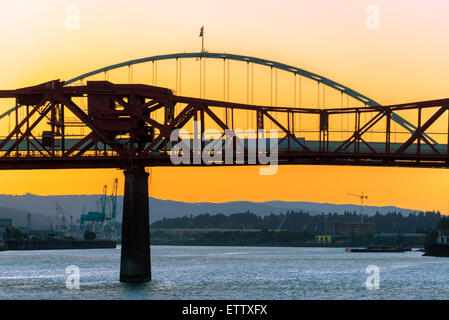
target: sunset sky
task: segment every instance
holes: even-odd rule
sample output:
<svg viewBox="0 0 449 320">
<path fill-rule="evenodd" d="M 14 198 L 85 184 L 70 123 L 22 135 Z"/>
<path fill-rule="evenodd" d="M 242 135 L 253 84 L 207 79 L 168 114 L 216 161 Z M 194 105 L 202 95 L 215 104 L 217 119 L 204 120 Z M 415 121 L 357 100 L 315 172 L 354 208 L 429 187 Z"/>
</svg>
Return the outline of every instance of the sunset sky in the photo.
<svg viewBox="0 0 449 320">
<path fill-rule="evenodd" d="M 262 0 L 191 1 L 57 0 L 0 0 L 1 57 L 0 62 L 0 89 L 14 89 L 57 79 L 67 80 L 83 73 L 108 65 L 128 60 L 166 53 L 200 51 L 202 41 L 198 36 L 200 27 L 204 24 L 206 49 L 212 52 L 225 52 L 265 58 L 303 68 L 339 82 L 383 104 L 392 104 L 449 97 L 449 0 L 369 0 L 266 1 Z M 262 201 L 275 200 L 339 203 L 360 203 L 345 193 L 365 192 L 368 196 L 367 205 L 392 205 L 419 210 L 439 210 L 446 214 L 449 209 L 449 170 L 436 169 L 380 168 L 321 166 L 281 166 L 275 176 L 260 176 L 257 167 L 195 168 L 153 168 L 149 195 L 157 198 L 194 202 L 206 201 L 219 202 L 238 200 Z M 85 194 L 100 193 L 104 184 L 111 186 L 114 178 L 119 177 L 119 190 L 123 191 L 123 178 L 120 170 L 62 170 L 0 171 L 0 194 Z M 367 29 L 367 7 L 374 5 L 379 9 L 379 29 Z M 79 30 L 66 27 L 74 8 L 79 10 Z M 0 114 L 12 106 L 0 103 Z"/>
</svg>

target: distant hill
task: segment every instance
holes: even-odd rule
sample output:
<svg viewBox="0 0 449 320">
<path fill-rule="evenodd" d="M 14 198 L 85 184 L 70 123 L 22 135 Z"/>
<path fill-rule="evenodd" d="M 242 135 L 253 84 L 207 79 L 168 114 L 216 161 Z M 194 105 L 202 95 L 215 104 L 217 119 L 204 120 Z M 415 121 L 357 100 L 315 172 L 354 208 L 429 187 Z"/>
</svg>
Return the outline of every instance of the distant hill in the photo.
<svg viewBox="0 0 449 320">
<path fill-rule="evenodd" d="M 273 201 L 261 202 L 239 201 L 220 203 L 202 202 L 194 203 L 182 202 L 170 200 L 162 200 L 154 198 L 150 198 L 150 222 L 152 223 L 163 218 L 170 218 L 194 215 L 205 213 L 215 214 L 218 213 L 229 214 L 249 211 L 260 216 L 268 215 L 271 213 L 284 213 L 291 210 L 298 211 L 302 210 L 311 214 L 316 214 L 332 212 L 333 213 L 344 213 L 345 211 L 356 212 L 360 212 L 360 206 L 351 204 L 336 204 L 305 202 Z M 84 205 L 87 211 L 93 211 L 97 210 L 96 202 L 102 195 L 69 195 L 47 196 L 39 196 L 31 194 L 23 195 L 0 195 L 0 207 L 5 207 L 1 217 L 10 217 L 15 219 L 19 225 L 26 226 L 26 212 L 32 213 L 32 221 L 34 229 L 34 220 L 41 225 L 46 221 L 47 226 L 49 226 L 49 217 L 56 215 L 56 202 L 58 202 L 67 213 L 73 216 L 75 220 L 79 218 L 83 212 Z M 405 214 L 412 212 L 421 212 L 418 210 L 406 209 L 393 206 L 385 206 L 381 207 L 371 206 L 364 206 L 364 213 L 368 215 L 373 215 L 377 212 L 384 213 L 396 211 Z M 122 204 L 123 200 L 122 196 L 118 196 L 118 203 L 117 214 L 119 222 L 121 220 Z"/>
<path fill-rule="evenodd" d="M 12 226 L 23 226 L 23 227 L 27 226 L 27 213 L 30 211 L 20 210 L 10 208 L 0 207 L 0 218 L 12 218 Z M 48 229 L 50 224 L 49 217 L 41 214 L 32 214 L 32 228 L 37 229 Z"/>
<path fill-rule="evenodd" d="M 329 212 L 344 213 L 345 211 L 356 212 L 360 211 L 360 205 L 344 204 L 331 204 L 325 203 L 303 202 L 274 201 L 260 202 L 239 201 L 220 203 L 212 203 L 206 202 L 192 203 L 180 202 L 168 200 L 161 200 L 152 198 L 150 201 L 150 219 L 152 222 L 163 218 L 164 217 L 168 218 L 177 217 L 188 215 L 197 215 L 203 213 L 208 213 L 212 214 L 221 213 L 228 215 L 234 213 L 250 211 L 250 212 L 260 216 L 267 215 L 271 213 L 284 213 L 291 210 L 298 211 L 302 210 L 311 214 L 319 214 L 323 212 L 327 213 Z M 368 215 L 373 215 L 377 212 L 384 213 L 396 211 L 406 214 L 413 212 L 420 212 L 419 210 L 405 209 L 392 206 L 385 206 L 381 207 L 371 206 L 364 206 L 364 213 Z"/>
<path fill-rule="evenodd" d="M 326 223 L 335 220 L 340 221 L 353 222 L 360 221 L 360 215 L 356 213 L 312 215 L 305 212 L 289 212 L 285 214 L 272 214 L 261 217 L 251 213 L 236 213 L 228 215 L 218 214 L 201 214 L 196 216 L 190 217 L 166 218 L 155 222 L 150 226 L 154 229 L 204 229 L 239 230 L 243 229 L 264 230 L 272 230 L 277 229 L 313 233 L 321 233 L 326 232 Z M 384 215 L 364 216 L 364 222 L 373 223 L 374 230 L 378 232 L 389 233 L 398 232 L 396 231 L 415 233 L 429 232 L 434 229 L 441 219 L 441 214 L 434 212 L 428 212 L 424 213 L 407 215 L 390 213 Z"/>
</svg>

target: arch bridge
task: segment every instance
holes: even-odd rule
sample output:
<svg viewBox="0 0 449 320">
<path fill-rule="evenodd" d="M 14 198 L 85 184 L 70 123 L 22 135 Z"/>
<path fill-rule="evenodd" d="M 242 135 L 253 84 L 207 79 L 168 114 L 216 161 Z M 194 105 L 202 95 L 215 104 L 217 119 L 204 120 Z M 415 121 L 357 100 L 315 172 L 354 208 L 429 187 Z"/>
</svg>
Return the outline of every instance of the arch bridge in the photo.
<svg viewBox="0 0 449 320">
<path fill-rule="evenodd" d="M 27 88 L 0 91 L 0 98 L 15 99 L 15 106 L 3 114 L 0 118 L 13 120 L 13 125 L 0 140 L 0 170 L 27 169 L 118 168 L 125 171 L 121 267 L 120 280 L 125 281 L 145 281 L 151 279 L 149 243 L 148 175 L 143 168 L 149 166 L 167 166 L 294 165 L 303 164 L 322 165 L 401 166 L 447 168 L 449 164 L 449 99 L 415 102 L 397 105 L 383 106 L 349 88 L 326 78 L 301 69 L 271 61 L 235 55 L 202 52 L 159 56 L 125 62 L 84 74 L 66 82 L 56 80 Z M 294 74 L 295 92 L 297 76 L 312 79 L 360 102 L 362 106 L 311 108 L 296 106 L 261 105 L 228 101 L 226 81 L 226 59 L 277 68 Z M 166 59 L 179 59 L 184 58 L 202 58 L 224 59 L 224 100 L 179 95 L 167 88 L 142 84 L 117 84 L 104 80 L 82 82 L 81 80 L 119 68 Z M 393 130 L 393 123 L 406 129 L 404 133 Z M 176 61 L 177 75 L 180 67 Z"/>
</svg>

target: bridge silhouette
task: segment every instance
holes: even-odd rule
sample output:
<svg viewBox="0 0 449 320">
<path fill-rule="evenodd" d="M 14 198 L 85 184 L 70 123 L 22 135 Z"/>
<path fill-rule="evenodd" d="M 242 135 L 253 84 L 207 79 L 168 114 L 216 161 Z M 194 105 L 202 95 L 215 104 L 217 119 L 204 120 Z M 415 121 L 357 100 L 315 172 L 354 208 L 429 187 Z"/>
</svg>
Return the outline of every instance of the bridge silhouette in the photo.
<svg viewBox="0 0 449 320">
<path fill-rule="evenodd" d="M 424 167 L 449 168 L 449 99 L 444 99 L 385 106 L 349 88 L 322 76 L 294 67 L 268 60 L 236 55 L 201 52 L 157 56 L 124 62 L 87 73 L 65 82 L 57 80 L 26 88 L 0 91 L 0 98 L 16 99 L 15 106 L 3 114 L 0 118 L 13 118 L 14 125 L 0 141 L 0 170 L 29 169 L 118 168 L 124 170 L 125 180 L 120 281 L 146 281 L 151 279 L 149 240 L 148 175 L 144 167 L 184 165 L 189 166 L 267 165 L 262 159 L 275 156 L 278 165 L 340 165 Z M 364 106 L 316 108 L 291 106 L 260 105 L 226 101 L 226 60 L 234 60 L 282 70 L 293 74 L 296 88 L 296 76 L 306 77 L 361 102 Z M 116 69 L 143 63 L 174 59 L 178 76 L 178 60 L 187 58 L 224 59 L 223 101 L 178 95 L 168 88 L 142 84 L 116 84 L 105 80 L 74 84 L 87 78 Z M 173 155 L 198 161 L 187 161 L 177 164 L 173 163 Z M 394 122 L 405 129 L 397 140 L 398 132 L 391 129 Z M 346 131 L 342 122 L 346 117 Z M 229 157 L 223 150 L 232 152 Z"/>
</svg>

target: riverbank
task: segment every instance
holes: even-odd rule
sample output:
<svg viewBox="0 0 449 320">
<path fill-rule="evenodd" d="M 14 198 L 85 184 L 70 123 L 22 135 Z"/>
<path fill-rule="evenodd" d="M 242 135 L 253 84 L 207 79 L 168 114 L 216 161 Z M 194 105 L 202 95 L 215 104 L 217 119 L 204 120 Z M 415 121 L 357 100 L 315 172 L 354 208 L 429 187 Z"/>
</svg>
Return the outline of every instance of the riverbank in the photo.
<svg viewBox="0 0 449 320">
<path fill-rule="evenodd" d="M 370 238 L 362 237 L 348 237 L 347 241 L 342 241 L 327 243 L 320 243 L 316 241 L 314 236 L 305 232 L 280 230 L 214 230 L 206 229 L 200 230 L 184 229 L 178 229 L 174 230 L 151 230 L 150 243 L 154 245 L 189 246 L 239 246 L 262 247 L 332 247 L 339 248 L 377 246 L 399 246 L 395 243 L 387 243 L 377 242 L 373 243 Z M 422 248 L 424 243 L 404 243 L 403 245 L 409 247 Z"/>
</svg>

